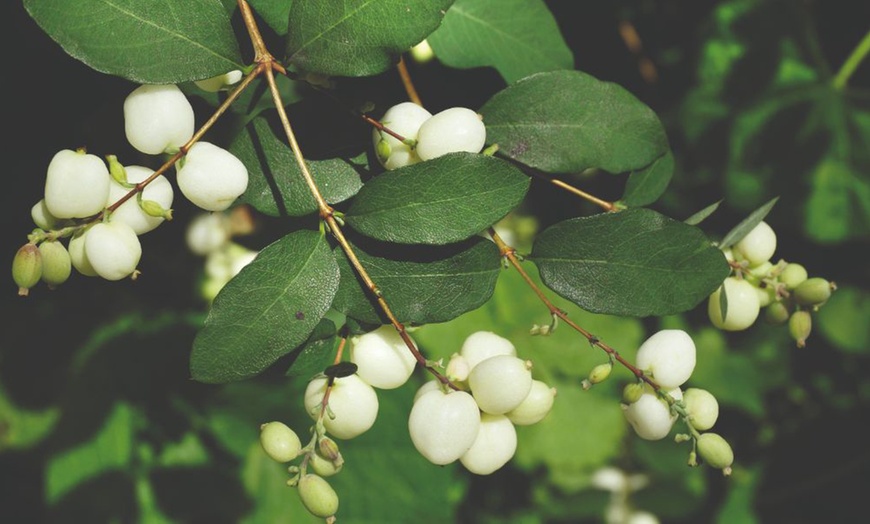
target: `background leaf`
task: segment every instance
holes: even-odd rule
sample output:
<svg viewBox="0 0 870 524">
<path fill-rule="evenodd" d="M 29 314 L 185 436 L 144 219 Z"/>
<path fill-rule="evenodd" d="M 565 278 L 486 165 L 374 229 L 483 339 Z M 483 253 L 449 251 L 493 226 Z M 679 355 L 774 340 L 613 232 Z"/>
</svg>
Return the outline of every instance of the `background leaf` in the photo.
<svg viewBox="0 0 870 524">
<path fill-rule="evenodd" d="M 558 71 L 534 74 L 521 80 L 494 95 L 479 111 L 483 115 L 487 130 L 487 142 L 499 144 L 500 152 L 524 164 L 552 173 L 573 173 L 594 167 L 613 173 L 619 173 L 646 167 L 668 151 L 668 143 L 662 124 L 652 110 L 619 85 L 598 80 L 590 75 L 577 71 Z"/>
<path fill-rule="evenodd" d="M 481 232 L 502 218 L 521 202 L 529 186 L 529 179 L 515 167 L 501 159 L 466 153 L 453 153 L 438 158 L 383 173 L 367 183 L 355 198 L 346 215 L 347 223 L 356 230 L 374 239 L 391 242 L 414 244 L 447 244 L 463 240 Z"/>
<path fill-rule="evenodd" d="M 291 6 L 286 50 L 289 63 L 302 70 L 336 76 L 366 76 L 378 74 L 390 68 L 400 54 L 419 42 L 438 27 L 452 0 L 295 0 Z"/>
<path fill-rule="evenodd" d="M 593 312 L 632 316 L 667 315 L 691 309 L 713 292 L 731 272 L 721 251 L 714 247 L 699 229 L 666 217 L 652 210 L 636 208 L 620 212 L 567 220 L 545 230 L 536 239 L 531 257 L 540 270 L 543 282 L 553 290 L 584 308 Z"/>
<path fill-rule="evenodd" d="M 666 190 L 674 171 L 674 156 L 669 150 L 667 153 L 642 169 L 635 170 L 629 175 L 623 195 L 620 201 L 628 207 L 641 207 L 654 203 Z"/>
<path fill-rule="evenodd" d="M 100 72 L 120 76 L 138 83 L 173 83 L 210 77 L 243 67 L 242 60 L 228 14 L 219 0 L 81 0 L 74 2 L 59 0 L 24 0 L 24 6 L 41 27 L 72 56 Z"/>
<path fill-rule="evenodd" d="M 320 233 L 302 230 L 289 234 L 263 249 L 254 261 L 248 265 L 224 287 L 215 299 L 204 325 L 196 337 L 191 355 L 191 372 L 194 379 L 209 383 L 229 382 L 254 376 L 305 341 L 329 308 L 338 286 L 338 269 L 328 244 Z"/>
<path fill-rule="evenodd" d="M 427 38 L 439 61 L 451 67 L 466 68 L 491 66 L 497 69 L 507 83 L 511 83 L 523 77 L 539 72 L 574 68 L 573 54 L 562 38 L 556 21 L 544 2 L 540 0 L 456 0 L 447 12 L 440 27 Z"/>
<path fill-rule="evenodd" d="M 718 244 L 721 250 L 731 247 L 741 240 L 761 222 L 766 217 L 778 200 L 778 196 L 767 202 L 754 211 L 728 232 Z"/>
</svg>

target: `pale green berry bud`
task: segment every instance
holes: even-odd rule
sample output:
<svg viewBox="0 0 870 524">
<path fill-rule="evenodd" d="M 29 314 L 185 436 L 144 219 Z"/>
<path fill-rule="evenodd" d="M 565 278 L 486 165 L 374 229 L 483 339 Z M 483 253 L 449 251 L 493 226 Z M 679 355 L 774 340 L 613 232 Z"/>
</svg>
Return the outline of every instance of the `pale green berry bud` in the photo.
<svg viewBox="0 0 870 524">
<path fill-rule="evenodd" d="M 785 303 L 781 302 L 773 302 L 765 308 L 765 319 L 769 324 L 780 325 L 788 321 L 790 314 L 789 310 Z"/>
<path fill-rule="evenodd" d="M 788 263 L 783 269 L 779 276 L 779 280 L 785 285 L 786 289 L 790 290 L 794 289 L 808 278 L 807 270 L 802 265 L 795 263 Z"/>
<path fill-rule="evenodd" d="M 377 155 L 378 160 L 383 164 L 387 162 L 392 152 L 392 149 L 389 143 L 386 140 L 382 139 L 377 142 L 375 150 Z"/>
<path fill-rule="evenodd" d="M 758 298 L 760 307 L 765 307 L 771 304 L 776 298 L 776 289 L 771 286 L 755 287 Z"/>
<path fill-rule="evenodd" d="M 52 230 L 58 225 L 59 220 L 51 214 L 45 204 L 45 200 L 43 198 L 31 208 L 31 216 L 35 225 L 44 230 Z"/>
<path fill-rule="evenodd" d="M 323 456 L 331 461 L 339 460 L 341 456 L 337 443 L 329 437 L 322 437 L 318 443 L 319 451 Z"/>
<path fill-rule="evenodd" d="M 763 262 L 760 264 L 749 269 L 748 274 L 757 279 L 762 279 L 768 276 L 773 268 L 773 264 L 768 260 Z"/>
<path fill-rule="evenodd" d="M 794 289 L 793 296 L 798 303 L 804 305 L 820 305 L 824 303 L 830 298 L 833 287 L 829 281 L 819 277 L 814 277 L 804 281 Z"/>
<path fill-rule="evenodd" d="M 157 202 L 152 200 L 140 200 L 139 203 L 140 208 L 148 215 L 152 217 L 161 218 L 168 220 L 172 220 L 172 209 L 167 210 Z"/>
<path fill-rule="evenodd" d="M 119 184 L 126 187 L 129 186 L 126 170 L 124 166 L 119 162 L 116 155 L 107 155 L 106 157 L 109 167 L 109 172 L 113 180 Z"/>
<path fill-rule="evenodd" d="M 697 454 L 694 450 L 689 453 L 689 459 L 688 457 L 687 465 L 691 467 L 695 467 L 698 465 L 697 460 Z"/>
<path fill-rule="evenodd" d="M 697 441 L 697 450 L 703 460 L 709 465 L 717 469 L 722 469 L 725 475 L 729 475 L 731 471 L 730 467 L 734 460 L 734 456 L 732 448 L 724 438 L 715 433 L 705 433 L 700 435 Z"/>
<path fill-rule="evenodd" d="M 800 310 L 794 312 L 789 319 L 789 333 L 796 342 L 799 348 L 805 347 L 807 338 L 809 337 L 812 327 L 812 321 L 810 311 Z"/>
<path fill-rule="evenodd" d="M 637 382 L 626 384 L 623 390 L 623 401 L 627 404 L 632 404 L 640 399 L 644 392 L 644 388 L 643 384 Z"/>
<path fill-rule="evenodd" d="M 706 390 L 697 388 L 688 388 L 683 395 L 683 401 L 685 404 L 689 422 L 696 430 L 703 431 L 710 429 L 715 423 L 718 417 L 719 411 L 718 402 L 714 396 Z"/>
<path fill-rule="evenodd" d="M 318 517 L 323 518 L 331 517 L 337 512 L 339 504 L 339 500 L 336 493 L 326 480 L 319 476 L 311 474 L 306 474 L 299 479 L 297 486 L 300 498 L 303 504 L 309 512 Z"/>
<path fill-rule="evenodd" d="M 40 280 L 42 272 L 42 257 L 39 249 L 34 243 L 27 243 L 18 250 L 13 260 L 12 269 L 12 274 L 14 282 L 19 286 L 18 296 L 27 296 L 29 293 L 29 289 L 36 285 Z"/>
<path fill-rule="evenodd" d="M 609 376 L 612 370 L 612 363 L 608 362 L 607 363 L 596 365 L 591 371 L 588 376 L 588 380 L 593 384 L 597 384 L 606 380 Z"/>
<path fill-rule="evenodd" d="M 458 353 L 454 353 L 448 362 L 445 372 L 446 376 L 450 379 L 451 382 L 462 382 L 468 379 L 471 367 L 467 359 Z"/>
<path fill-rule="evenodd" d="M 302 447 L 301 442 L 297 434 L 291 428 L 280 422 L 274 421 L 261 425 L 260 440 L 262 446 L 267 455 L 277 462 L 284 463 L 288 462 L 296 458 L 299 454 Z"/>
<path fill-rule="evenodd" d="M 426 39 L 425 39 L 420 42 L 411 48 L 410 53 L 413 60 L 417 63 L 422 64 L 431 61 L 435 56 L 434 51 Z"/>
<path fill-rule="evenodd" d="M 333 476 L 342 470 L 343 466 L 343 459 L 339 453 L 337 460 L 331 460 L 325 457 L 319 452 L 315 452 L 310 455 L 309 466 L 315 473 L 323 477 Z"/>
<path fill-rule="evenodd" d="M 40 244 L 39 249 L 42 259 L 42 280 L 51 288 L 58 286 L 65 282 L 70 276 L 72 268 L 70 254 L 60 241 L 47 241 Z"/>
</svg>

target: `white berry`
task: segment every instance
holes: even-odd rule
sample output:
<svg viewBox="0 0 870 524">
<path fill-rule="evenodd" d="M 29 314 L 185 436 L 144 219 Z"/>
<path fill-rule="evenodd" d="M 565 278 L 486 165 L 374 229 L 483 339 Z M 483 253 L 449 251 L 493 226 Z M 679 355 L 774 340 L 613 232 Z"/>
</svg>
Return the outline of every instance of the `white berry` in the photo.
<svg viewBox="0 0 870 524">
<path fill-rule="evenodd" d="M 101 158 L 83 151 L 62 150 L 55 154 L 48 166 L 45 187 L 45 205 L 50 215 L 58 219 L 87 217 L 98 213 L 104 209 L 109 191 L 110 175 L 105 163 Z"/>
<path fill-rule="evenodd" d="M 370 385 L 355 374 L 344 377 L 336 378 L 328 400 L 328 410 L 323 420 L 327 432 L 337 438 L 344 439 L 354 438 L 368 430 L 375 422 L 379 406 L 376 392 Z M 321 407 L 327 384 L 327 378 L 320 377 L 312 380 L 307 386 L 304 397 L 304 405 L 306 410 L 313 419 L 317 420 L 321 412 Z M 330 411 L 334 417 L 330 416 Z"/>
<path fill-rule="evenodd" d="M 516 356 L 517 353 L 514 345 L 507 339 L 489 331 L 478 331 L 468 336 L 463 343 L 460 353 L 466 360 L 471 370 L 480 362 L 488 358 L 499 355 L 505 355 Z"/>
<path fill-rule="evenodd" d="M 234 155 L 228 151 L 211 143 L 201 141 L 194 144 L 190 149 L 182 167 L 178 169 L 177 182 L 180 190 L 191 202 L 203 209 L 210 211 L 221 211 L 230 207 L 237 198 L 245 192 L 248 182 L 248 173 L 243 163 Z"/>
<path fill-rule="evenodd" d="M 142 85 L 130 93 L 125 100 L 123 107 L 126 137 L 131 145 L 140 152 L 155 155 L 181 147 L 193 136 L 195 120 L 193 108 L 185 96 L 177 86 L 170 84 L 168 85 Z"/>
<path fill-rule="evenodd" d="M 514 409 L 505 414 L 515 425 L 531 425 L 540 421 L 551 411 L 556 395 L 556 389 L 539 380 L 533 380 L 531 388 L 525 399 Z"/>
<path fill-rule="evenodd" d="M 96 273 L 107 280 L 120 280 L 132 274 L 139 262 L 142 252 L 140 243 L 136 234 L 130 226 L 123 222 L 110 221 L 96 224 L 87 232 L 84 246 L 87 259 Z"/>
<path fill-rule="evenodd" d="M 735 253 L 739 259 L 748 261 L 751 266 L 755 266 L 763 263 L 769 260 L 774 254 L 776 246 L 776 235 L 773 230 L 766 222 L 762 221 L 757 225 L 744 237 L 733 246 Z"/>
<path fill-rule="evenodd" d="M 416 390 L 413 402 L 416 403 L 418 399 L 428 392 L 440 389 L 441 385 L 440 381 L 436 379 L 432 379 L 427 381 L 421 386 Z"/>
<path fill-rule="evenodd" d="M 141 235 L 154 229 L 164 221 L 163 217 L 152 216 L 145 212 L 137 201 L 137 197 L 135 196 L 126 201 L 112 213 L 112 221 L 126 222 L 137 234 Z M 174 194 L 171 183 L 165 178 L 161 176 L 151 181 L 142 192 L 142 199 L 153 201 L 168 211 L 172 205 Z M 141 166 L 126 166 L 127 181 L 132 184 L 140 183 L 153 174 L 154 170 Z M 106 205 L 110 205 L 116 202 L 131 190 L 113 180 L 110 185 L 110 190 Z"/>
<path fill-rule="evenodd" d="M 392 131 L 406 139 L 416 140 L 421 124 L 432 117 L 431 113 L 422 107 L 412 102 L 403 102 L 389 108 L 380 120 L 383 125 Z M 419 162 L 420 158 L 410 147 L 393 136 L 386 132 L 374 128 L 372 136 L 378 159 L 385 168 L 390 170 Z M 385 142 L 385 146 L 378 146 L 381 141 Z"/>
<path fill-rule="evenodd" d="M 651 374 L 653 379 L 663 388 L 670 389 L 680 386 L 688 380 L 696 365 L 696 348 L 692 339 L 685 331 L 677 329 L 666 329 L 658 332 L 651 336 L 640 346 L 636 358 L 637 367 Z"/>
<path fill-rule="evenodd" d="M 518 407 L 527 396 L 532 386 L 531 363 L 513 356 L 505 355 L 499 355 L 482 361 L 471 370 L 468 379 L 468 383 L 474 398 L 482 411 L 491 414 L 504 414 Z"/>
<path fill-rule="evenodd" d="M 713 325 L 720 329 L 731 331 L 743 330 L 751 326 L 758 317 L 760 310 L 760 303 L 758 294 L 755 287 L 747 281 L 736 277 L 727 277 L 723 283 L 708 299 L 708 315 Z M 720 305 L 720 296 L 724 288 L 728 305 L 724 319 Z"/>
<path fill-rule="evenodd" d="M 477 405 L 471 395 L 463 391 L 452 391 L 445 393 L 438 388 L 421 395 L 412 407 L 409 418 L 409 434 L 416 449 L 427 459 L 434 464 L 443 465 L 457 461 L 473 444 L 479 431 L 481 416 Z"/>
<path fill-rule="evenodd" d="M 205 91 L 211 92 L 215 92 L 223 90 L 237 83 L 242 79 L 243 75 L 242 70 L 234 70 L 223 74 L 200 80 L 194 82 L 196 86 Z"/>
<path fill-rule="evenodd" d="M 384 325 L 375 330 L 353 338 L 351 350 L 351 361 L 358 366 L 357 373 L 360 377 L 374 387 L 384 389 L 392 389 L 400 387 L 409 379 L 414 370 L 417 361 L 396 330 L 390 325 Z"/>
<path fill-rule="evenodd" d="M 81 274 L 85 276 L 99 276 L 88 259 L 85 250 L 85 241 L 87 236 L 88 230 L 77 234 L 71 238 L 68 247 L 72 266 Z"/>
<path fill-rule="evenodd" d="M 417 145 L 415 151 L 421 160 L 429 160 L 453 152 L 462 152 L 479 153 L 485 144 L 486 136 L 486 129 L 479 115 L 471 109 L 460 107 L 454 107 L 437 113 L 422 124 L 417 135 Z"/>
<path fill-rule="evenodd" d="M 470 449 L 460 457 L 460 461 L 470 472 L 481 475 L 486 475 L 492 473 L 500 468 L 514 456 L 517 446 L 517 437 L 516 430 L 512 422 L 505 415 L 494 415 L 483 413 L 481 417 L 480 428 L 476 438 Z"/>
<path fill-rule="evenodd" d="M 663 399 L 659 398 L 655 392 L 649 386 L 645 386 L 645 391 L 637 401 L 629 405 L 623 405 L 623 411 L 626 418 L 636 432 L 638 436 L 646 440 L 659 440 L 667 436 L 677 418 L 676 414 L 671 413 L 668 403 Z M 668 392 L 674 399 L 678 400 L 682 398 L 682 393 L 678 387 Z"/>
<path fill-rule="evenodd" d="M 45 200 L 41 198 L 31 209 L 31 217 L 35 225 L 40 228 L 46 230 L 53 230 L 58 223 L 59 219 L 51 214 L 45 204 Z"/>
<path fill-rule="evenodd" d="M 186 242 L 189 249 L 194 253 L 198 255 L 206 255 L 214 252 L 226 245 L 230 238 L 229 219 L 223 213 L 201 213 L 193 218 L 189 224 L 186 231 Z"/>
</svg>

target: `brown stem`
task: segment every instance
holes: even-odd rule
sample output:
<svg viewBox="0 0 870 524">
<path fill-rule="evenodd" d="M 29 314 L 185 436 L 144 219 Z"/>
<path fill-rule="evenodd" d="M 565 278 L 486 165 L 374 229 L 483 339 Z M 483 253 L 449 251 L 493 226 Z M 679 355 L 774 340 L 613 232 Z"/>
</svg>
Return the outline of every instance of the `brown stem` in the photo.
<svg viewBox="0 0 870 524">
<path fill-rule="evenodd" d="M 409 99 L 416 104 L 422 107 L 423 105 L 422 101 L 415 87 L 403 56 L 400 59 L 397 65 L 397 69 Z"/>
<path fill-rule="evenodd" d="M 597 337 L 571 320 L 566 313 L 551 302 L 524 269 L 516 255 L 516 249 L 504 242 L 494 229 L 490 227 L 489 234 L 498 247 L 500 252 L 520 275 L 547 308 L 553 316 L 558 318 L 586 338 L 590 345 L 600 348 L 634 374 L 640 380 L 646 382 L 657 392 L 662 388 L 641 370 L 629 362 L 613 348 L 604 343 Z"/>
<path fill-rule="evenodd" d="M 392 136 L 401 142 L 405 142 L 406 138 L 385 126 L 379 121 L 373 118 L 366 114 L 362 113 L 363 114 L 358 115 L 365 121 L 379 130 L 388 134 Z"/>
<path fill-rule="evenodd" d="M 526 170 L 535 176 L 590 202 L 609 212 L 615 211 L 616 207 L 614 203 L 599 198 L 593 195 L 583 191 L 561 180 L 552 177 L 536 170 Z"/>
</svg>

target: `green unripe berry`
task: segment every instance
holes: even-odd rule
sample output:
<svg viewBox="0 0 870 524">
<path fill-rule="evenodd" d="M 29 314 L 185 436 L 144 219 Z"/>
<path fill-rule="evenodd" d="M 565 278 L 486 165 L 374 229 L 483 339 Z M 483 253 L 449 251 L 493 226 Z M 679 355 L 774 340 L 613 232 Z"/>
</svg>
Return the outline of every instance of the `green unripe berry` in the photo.
<svg viewBox="0 0 870 524">
<path fill-rule="evenodd" d="M 765 308 L 765 319 L 769 324 L 780 325 L 788 321 L 790 314 L 789 310 L 785 303 L 781 302 L 773 302 Z"/>
<path fill-rule="evenodd" d="M 623 401 L 627 404 L 632 404 L 640 399 L 644 392 L 643 384 L 635 382 L 626 385 L 623 390 Z"/>
<path fill-rule="evenodd" d="M 337 460 L 335 461 L 325 457 L 319 452 L 316 452 L 312 454 L 311 453 L 308 465 L 315 473 L 323 477 L 328 477 L 336 474 L 342 470 L 343 466 L 343 460 Z"/>
<path fill-rule="evenodd" d="M 263 448 L 267 455 L 274 460 L 280 463 L 286 463 L 296 458 L 299 454 L 302 447 L 301 442 L 297 434 L 290 428 L 281 422 L 273 421 L 261 425 L 260 441 Z"/>
<path fill-rule="evenodd" d="M 726 475 L 730 474 L 732 464 L 734 460 L 734 456 L 732 448 L 724 438 L 715 433 L 703 433 L 697 440 L 697 450 L 703 460 L 712 467 L 723 470 Z"/>
<path fill-rule="evenodd" d="M 21 296 L 27 296 L 30 289 L 38 283 L 42 274 L 42 259 L 40 250 L 34 243 L 27 243 L 18 250 L 13 260 L 12 269 L 13 280 L 19 288 L 18 294 Z"/>
<path fill-rule="evenodd" d="M 321 518 L 325 518 L 333 516 L 338 511 L 339 501 L 337 494 L 327 481 L 318 475 L 306 474 L 300 478 L 297 487 L 301 501 L 308 511 L 314 515 Z"/>
<path fill-rule="evenodd" d="M 612 363 L 608 362 L 606 363 L 597 365 L 593 368 L 589 374 L 588 379 L 592 384 L 597 384 L 606 380 L 609 376 L 612 370 Z"/>
<path fill-rule="evenodd" d="M 804 281 L 795 288 L 793 294 L 796 301 L 802 305 L 809 305 L 814 306 L 823 304 L 830 298 L 832 290 L 832 285 L 825 279 L 818 277 L 814 277 Z"/>
<path fill-rule="evenodd" d="M 785 286 L 789 291 L 794 289 L 808 278 L 807 270 L 801 265 L 796 263 L 788 263 L 779 275 L 779 279 Z"/>
<path fill-rule="evenodd" d="M 703 431 L 710 429 L 715 423 L 718 417 L 719 409 L 718 402 L 714 396 L 706 390 L 697 388 L 688 388 L 683 395 L 683 401 L 685 404 L 689 422 L 696 430 Z"/>
<path fill-rule="evenodd" d="M 66 281 L 70 276 L 72 268 L 70 254 L 60 241 L 46 241 L 40 244 L 39 249 L 42 259 L 42 280 L 50 287 L 55 287 L 60 285 Z"/>
<path fill-rule="evenodd" d="M 810 311 L 800 310 L 794 312 L 789 319 L 789 332 L 791 336 L 796 342 L 798 347 L 805 347 L 807 339 L 811 332 L 812 326 L 812 321 Z"/>
</svg>

